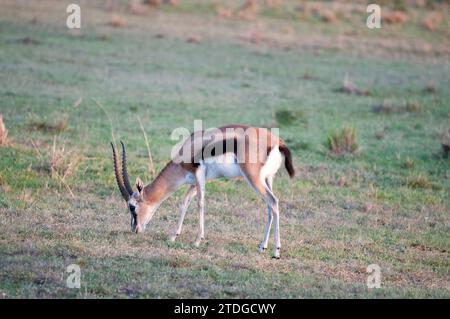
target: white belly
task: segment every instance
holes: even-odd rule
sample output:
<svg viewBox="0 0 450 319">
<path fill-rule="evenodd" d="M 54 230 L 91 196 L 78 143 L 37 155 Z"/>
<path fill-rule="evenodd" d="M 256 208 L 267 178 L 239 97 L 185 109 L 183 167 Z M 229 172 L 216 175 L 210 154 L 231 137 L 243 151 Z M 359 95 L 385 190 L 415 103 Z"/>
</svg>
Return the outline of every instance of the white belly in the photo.
<svg viewBox="0 0 450 319">
<path fill-rule="evenodd" d="M 226 153 L 219 156 L 212 157 L 201 161 L 200 164 L 205 170 L 205 176 L 206 180 L 211 180 L 219 178 L 233 178 L 242 176 L 242 173 L 236 157 L 234 153 Z M 189 184 L 195 184 L 196 182 L 195 177 L 193 173 L 188 173 L 185 178 L 185 182 Z"/>
<path fill-rule="evenodd" d="M 220 178 L 233 178 L 237 177 L 242 176 L 239 164 L 237 163 L 237 159 L 234 153 L 224 153 L 226 154 L 205 159 L 202 164 L 205 166 L 206 172 L 206 180 L 210 180 Z"/>
</svg>

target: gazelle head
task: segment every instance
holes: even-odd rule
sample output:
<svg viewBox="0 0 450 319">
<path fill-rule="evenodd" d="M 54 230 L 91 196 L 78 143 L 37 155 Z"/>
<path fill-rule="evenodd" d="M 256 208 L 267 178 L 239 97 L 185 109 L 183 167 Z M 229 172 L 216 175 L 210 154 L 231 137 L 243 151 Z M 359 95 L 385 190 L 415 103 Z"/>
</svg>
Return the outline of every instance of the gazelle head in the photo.
<svg viewBox="0 0 450 319">
<path fill-rule="evenodd" d="M 119 163 L 117 157 L 117 153 L 114 145 L 112 142 L 111 144 L 113 152 L 114 170 L 117 183 L 122 196 L 127 203 L 127 207 L 131 217 L 131 232 L 140 233 L 144 231 L 146 226 L 153 216 L 154 210 L 153 205 L 151 205 L 145 200 L 144 191 L 144 186 L 142 180 L 138 177 L 135 184 L 136 188 L 136 191 L 134 191 L 129 181 L 126 158 L 126 152 L 124 144 L 121 141 L 122 149 L 122 169 L 120 172 Z"/>
</svg>

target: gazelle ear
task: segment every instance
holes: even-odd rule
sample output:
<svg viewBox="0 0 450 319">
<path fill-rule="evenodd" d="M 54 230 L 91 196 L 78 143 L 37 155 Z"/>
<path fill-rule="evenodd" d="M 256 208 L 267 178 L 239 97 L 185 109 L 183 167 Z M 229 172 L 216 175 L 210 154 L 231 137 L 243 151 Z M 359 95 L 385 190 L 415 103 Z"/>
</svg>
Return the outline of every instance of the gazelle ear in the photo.
<svg viewBox="0 0 450 319">
<path fill-rule="evenodd" d="M 143 191 L 144 185 L 141 179 L 139 178 L 141 177 L 137 177 L 136 180 L 136 187 L 139 193 L 141 193 L 142 189 Z"/>
</svg>

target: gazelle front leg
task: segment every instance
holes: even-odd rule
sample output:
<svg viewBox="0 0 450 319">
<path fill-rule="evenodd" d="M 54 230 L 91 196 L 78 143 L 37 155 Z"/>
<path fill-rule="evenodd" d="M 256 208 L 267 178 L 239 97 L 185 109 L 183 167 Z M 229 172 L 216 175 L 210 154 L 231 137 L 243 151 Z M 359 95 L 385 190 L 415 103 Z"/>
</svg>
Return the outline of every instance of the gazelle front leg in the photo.
<svg viewBox="0 0 450 319">
<path fill-rule="evenodd" d="M 268 178 L 266 181 L 266 193 L 265 200 L 271 212 L 272 217 L 274 225 L 274 243 L 275 245 L 273 258 L 280 259 L 280 251 L 281 247 L 279 223 L 279 208 L 278 201 L 277 197 L 273 194 L 272 189 L 272 178 Z M 263 238 L 267 240 L 266 233 Z M 270 227 L 268 224 L 269 231 L 270 233 Z M 267 245 L 267 241 L 265 244 Z M 267 236 L 268 238 L 268 233 Z"/>
<path fill-rule="evenodd" d="M 181 208 L 181 212 L 177 226 L 177 227 L 174 233 L 170 238 L 170 239 L 173 243 L 180 234 L 181 234 L 183 222 L 186 214 L 186 212 L 193 197 L 195 196 L 196 192 L 196 186 L 192 184 L 188 190 L 183 201 Z"/>
<path fill-rule="evenodd" d="M 272 217 L 274 224 L 274 239 L 275 245 L 274 250 L 274 254 L 273 258 L 279 259 L 280 257 L 281 241 L 280 243 L 279 210 L 278 199 L 273 193 L 272 188 L 273 180 L 273 176 L 269 176 L 266 180 L 267 188 L 267 193 L 266 202 L 270 208 Z M 270 233 L 270 226 L 269 231 Z"/>
<path fill-rule="evenodd" d="M 197 238 L 194 244 L 197 248 L 199 246 L 202 239 L 204 239 L 204 201 L 205 193 L 206 171 L 204 167 L 204 166 L 199 166 L 197 170 L 195 175 L 196 179 L 198 192 L 197 193 L 198 200 L 199 220 L 199 230 Z"/>
<path fill-rule="evenodd" d="M 275 197 L 275 201 L 272 207 L 273 211 L 274 226 L 275 236 L 274 240 L 275 242 L 274 258 L 279 259 L 280 257 L 280 252 L 281 246 L 280 239 L 279 214 L 278 205 L 278 201 Z"/>
</svg>

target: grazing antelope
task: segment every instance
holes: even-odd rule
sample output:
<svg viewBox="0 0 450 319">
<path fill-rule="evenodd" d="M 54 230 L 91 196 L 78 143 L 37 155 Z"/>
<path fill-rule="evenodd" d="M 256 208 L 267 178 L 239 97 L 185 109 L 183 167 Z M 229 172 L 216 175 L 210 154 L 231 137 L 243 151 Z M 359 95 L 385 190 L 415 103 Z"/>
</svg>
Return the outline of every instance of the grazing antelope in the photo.
<svg viewBox="0 0 450 319">
<path fill-rule="evenodd" d="M 259 248 L 261 252 L 267 248 L 270 230 L 273 221 L 275 229 L 275 243 L 274 258 L 280 258 L 280 236 L 278 200 L 272 190 L 273 178 L 280 167 L 284 158 L 284 163 L 291 179 L 295 174 L 290 150 L 286 147 L 283 141 L 266 129 L 240 125 L 229 125 L 210 131 L 196 131 L 183 144 L 179 151 L 172 158 L 153 181 L 145 187 L 139 176 L 136 180 L 136 191 L 133 191 L 128 177 L 125 146 L 122 142 L 122 173 L 120 170 L 115 147 L 111 142 L 113 154 L 115 176 L 120 192 L 127 203 L 131 218 L 131 231 L 138 233 L 143 232 L 160 204 L 182 185 L 186 184 L 190 185 L 181 206 L 181 212 L 176 229 L 170 238 L 173 242 L 181 232 L 186 212 L 193 197 L 197 194 L 199 217 L 199 231 L 194 245 L 198 246 L 204 237 L 204 210 L 205 182 L 222 177 L 227 178 L 243 177 L 250 185 L 263 199 L 267 205 L 268 220 L 265 226 L 263 238 Z"/>
</svg>

